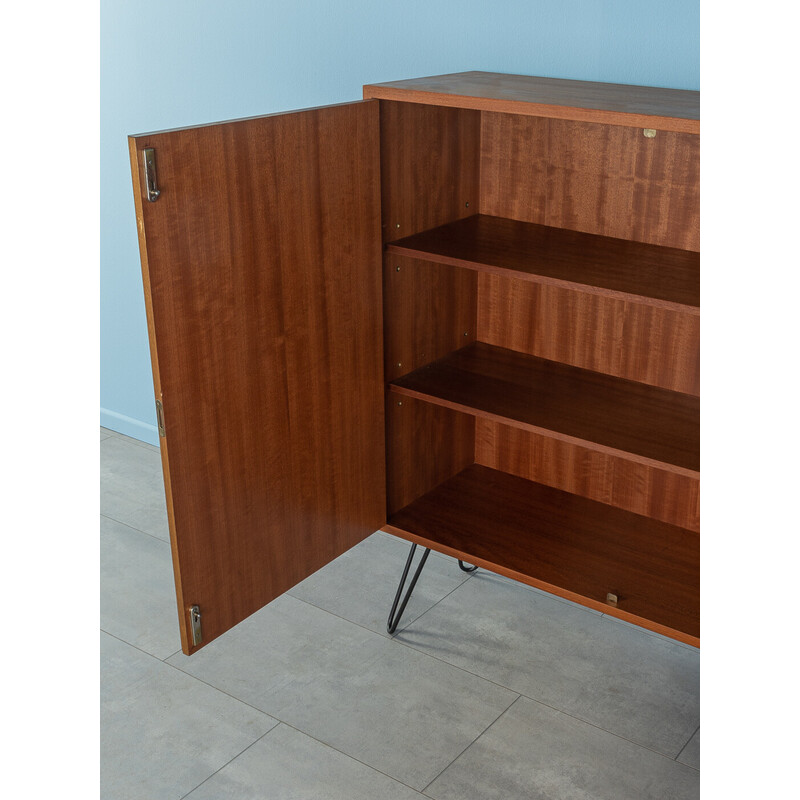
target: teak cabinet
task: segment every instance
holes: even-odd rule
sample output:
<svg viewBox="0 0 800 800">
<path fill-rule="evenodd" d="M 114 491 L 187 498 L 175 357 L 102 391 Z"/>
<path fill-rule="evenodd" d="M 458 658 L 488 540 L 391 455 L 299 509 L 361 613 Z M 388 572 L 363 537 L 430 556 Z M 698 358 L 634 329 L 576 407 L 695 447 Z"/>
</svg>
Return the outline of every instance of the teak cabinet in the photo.
<svg viewBox="0 0 800 800">
<path fill-rule="evenodd" d="M 192 653 L 379 528 L 688 643 L 699 645 L 699 94 L 694 92 L 472 72 L 366 86 L 359 102 L 130 137 L 129 141 L 183 652 Z"/>
</svg>

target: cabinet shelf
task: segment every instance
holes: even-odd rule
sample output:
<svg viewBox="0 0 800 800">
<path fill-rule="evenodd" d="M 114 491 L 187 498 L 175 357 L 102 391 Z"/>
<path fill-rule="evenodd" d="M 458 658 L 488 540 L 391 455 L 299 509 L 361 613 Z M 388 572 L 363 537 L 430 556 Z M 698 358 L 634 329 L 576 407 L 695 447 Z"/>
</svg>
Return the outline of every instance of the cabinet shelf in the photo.
<svg viewBox="0 0 800 800">
<path fill-rule="evenodd" d="M 482 466 L 473 464 L 392 515 L 387 530 L 454 556 L 597 609 L 696 645 L 699 641 L 699 538 L 696 533 Z M 617 607 L 607 604 L 608 593 L 618 596 Z"/>
<path fill-rule="evenodd" d="M 695 314 L 699 314 L 700 291 L 699 276 L 699 252 L 655 245 L 478 214 L 388 243 L 386 252 L 523 279 Z"/>
<path fill-rule="evenodd" d="M 696 397 L 555 362 L 479 342 L 475 342 L 391 382 L 391 391 L 487 418 L 645 463 L 653 464 L 665 470 L 696 477 L 699 469 L 699 401 Z"/>
</svg>

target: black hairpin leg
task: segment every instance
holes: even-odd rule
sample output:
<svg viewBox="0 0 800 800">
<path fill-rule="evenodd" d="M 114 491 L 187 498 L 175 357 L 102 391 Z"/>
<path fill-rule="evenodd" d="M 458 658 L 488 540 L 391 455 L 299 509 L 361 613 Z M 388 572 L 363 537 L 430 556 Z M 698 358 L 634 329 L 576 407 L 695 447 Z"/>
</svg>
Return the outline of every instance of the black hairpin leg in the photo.
<svg viewBox="0 0 800 800">
<path fill-rule="evenodd" d="M 398 606 L 403 591 L 413 559 L 418 544 L 413 543 L 410 550 L 391 609 L 387 624 L 387 630 L 390 635 L 395 632 L 423 568 L 430 553 L 430 548 L 425 549 L 401 604 L 398 610 Z M 478 566 L 466 566 L 463 561 L 458 560 L 459 568 L 463 571 L 469 573 L 474 572 Z"/>
<path fill-rule="evenodd" d="M 419 564 L 416 570 L 400 607 L 398 611 L 398 605 L 410 568 L 417 545 L 415 542 L 411 547 L 407 561 L 404 569 L 390 613 L 387 624 L 387 630 L 390 635 L 395 632 L 421 572 L 430 553 L 430 549 L 425 549 Z"/>
</svg>

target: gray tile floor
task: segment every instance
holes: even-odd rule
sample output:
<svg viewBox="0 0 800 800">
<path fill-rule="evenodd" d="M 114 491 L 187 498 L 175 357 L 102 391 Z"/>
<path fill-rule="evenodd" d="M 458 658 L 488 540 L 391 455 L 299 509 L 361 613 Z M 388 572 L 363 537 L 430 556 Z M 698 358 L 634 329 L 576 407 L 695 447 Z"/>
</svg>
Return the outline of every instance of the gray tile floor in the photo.
<svg viewBox="0 0 800 800">
<path fill-rule="evenodd" d="M 101 428 L 101 785 L 103 800 L 262 800 L 408 800 L 425 797 L 437 800 L 534 800 L 661 800 L 699 797 L 699 652 L 691 648 L 486 572 L 462 573 L 453 559 L 431 556 L 394 639 L 385 634 L 385 619 L 408 550 L 405 542 L 378 532 L 190 658 L 181 654 L 158 448 Z"/>
</svg>

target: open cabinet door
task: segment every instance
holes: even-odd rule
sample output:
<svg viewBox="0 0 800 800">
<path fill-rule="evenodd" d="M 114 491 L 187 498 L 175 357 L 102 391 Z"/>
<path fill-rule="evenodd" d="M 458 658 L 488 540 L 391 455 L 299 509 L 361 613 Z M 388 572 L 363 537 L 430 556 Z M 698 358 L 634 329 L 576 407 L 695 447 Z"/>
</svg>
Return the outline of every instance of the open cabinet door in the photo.
<svg viewBox="0 0 800 800">
<path fill-rule="evenodd" d="M 130 151 L 182 643 L 186 654 L 209 642 L 370 534 L 385 523 L 385 488 L 378 101 L 362 102 L 129 137 Z"/>
</svg>

